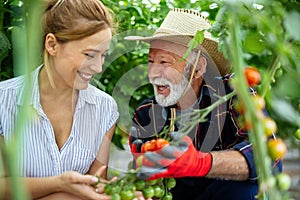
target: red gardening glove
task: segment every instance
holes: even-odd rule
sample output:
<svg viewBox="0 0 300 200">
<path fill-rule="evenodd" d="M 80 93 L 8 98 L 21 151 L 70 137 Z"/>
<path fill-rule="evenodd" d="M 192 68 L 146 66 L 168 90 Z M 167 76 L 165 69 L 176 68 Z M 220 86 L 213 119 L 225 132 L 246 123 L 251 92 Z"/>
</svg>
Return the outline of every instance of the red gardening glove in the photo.
<svg viewBox="0 0 300 200">
<path fill-rule="evenodd" d="M 137 129 L 135 127 L 131 127 L 128 139 L 129 140 L 129 144 L 131 152 L 134 158 L 135 161 L 136 159 L 139 155 L 141 155 L 141 148 L 143 144 L 143 141 L 141 139 L 140 140 L 138 136 Z"/>
<path fill-rule="evenodd" d="M 144 156 L 143 163 L 138 172 L 136 176 L 140 179 L 147 179 L 149 180 L 161 178 L 168 178 L 172 177 L 176 178 L 181 177 L 202 177 L 206 175 L 209 171 L 212 165 L 212 157 L 210 153 L 206 153 L 200 152 L 195 148 L 192 141 L 188 136 L 184 136 L 180 133 L 176 132 L 171 133 L 171 138 L 173 138 L 172 143 L 177 145 L 168 145 L 159 150 L 155 152 L 146 152 Z"/>
</svg>

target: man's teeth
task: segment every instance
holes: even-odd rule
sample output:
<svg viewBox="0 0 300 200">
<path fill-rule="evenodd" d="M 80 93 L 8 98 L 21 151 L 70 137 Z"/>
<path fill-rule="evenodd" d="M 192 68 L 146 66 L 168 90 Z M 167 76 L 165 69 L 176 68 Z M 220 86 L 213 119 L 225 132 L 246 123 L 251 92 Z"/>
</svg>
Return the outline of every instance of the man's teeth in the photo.
<svg viewBox="0 0 300 200">
<path fill-rule="evenodd" d="M 81 76 L 86 79 L 90 79 L 92 76 L 93 75 L 88 75 L 81 73 L 80 74 Z"/>
<path fill-rule="evenodd" d="M 157 85 L 158 90 L 163 90 L 167 88 L 169 86 Z"/>
</svg>

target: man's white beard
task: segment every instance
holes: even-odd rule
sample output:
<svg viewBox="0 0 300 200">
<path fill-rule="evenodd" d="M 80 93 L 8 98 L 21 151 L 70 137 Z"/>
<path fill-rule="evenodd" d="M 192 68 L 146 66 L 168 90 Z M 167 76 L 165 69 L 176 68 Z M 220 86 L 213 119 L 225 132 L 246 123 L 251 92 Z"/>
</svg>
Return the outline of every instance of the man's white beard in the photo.
<svg viewBox="0 0 300 200">
<path fill-rule="evenodd" d="M 184 93 L 188 85 L 188 80 L 184 77 L 186 76 L 182 76 L 182 80 L 181 83 L 177 84 L 172 84 L 171 82 L 164 78 L 160 78 L 150 79 L 150 82 L 153 84 L 154 88 L 155 97 L 158 104 L 164 107 L 175 105 L 182 96 Z M 168 85 L 170 89 L 170 94 L 167 96 L 162 95 L 158 93 L 157 88 L 155 85 Z"/>
</svg>

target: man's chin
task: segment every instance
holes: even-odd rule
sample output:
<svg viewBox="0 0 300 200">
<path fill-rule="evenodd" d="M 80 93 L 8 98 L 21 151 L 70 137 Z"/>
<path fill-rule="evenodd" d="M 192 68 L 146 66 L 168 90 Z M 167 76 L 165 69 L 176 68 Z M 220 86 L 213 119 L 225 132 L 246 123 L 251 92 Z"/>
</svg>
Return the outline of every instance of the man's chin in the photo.
<svg viewBox="0 0 300 200">
<path fill-rule="evenodd" d="M 177 102 L 177 100 L 173 99 L 169 98 L 171 97 L 166 97 L 162 95 L 155 95 L 156 100 L 159 105 L 165 107 L 172 106 L 170 105 L 175 105 Z"/>
</svg>

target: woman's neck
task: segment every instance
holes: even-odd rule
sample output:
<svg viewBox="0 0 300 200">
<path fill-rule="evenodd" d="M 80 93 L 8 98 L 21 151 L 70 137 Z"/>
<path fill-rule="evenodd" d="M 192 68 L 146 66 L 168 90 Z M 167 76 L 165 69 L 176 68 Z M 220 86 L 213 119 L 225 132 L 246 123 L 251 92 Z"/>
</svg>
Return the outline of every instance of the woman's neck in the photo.
<svg viewBox="0 0 300 200">
<path fill-rule="evenodd" d="M 43 67 L 40 72 L 39 77 L 39 87 L 41 102 L 44 101 L 66 102 L 68 102 L 72 103 L 72 107 L 76 107 L 75 106 L 77 102 L 78 96 L 79 91 L 69 87 L 61 87 L 61 86 L 57 84 L 56 84 L 54 88 L 50 83 L 47 73 L 44 67 Z M 54 82 L 55 84 L 55 79 Z"/>
</svg>

